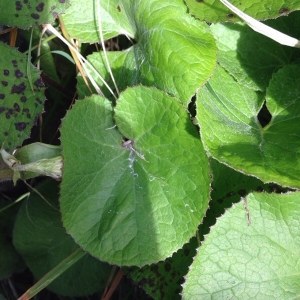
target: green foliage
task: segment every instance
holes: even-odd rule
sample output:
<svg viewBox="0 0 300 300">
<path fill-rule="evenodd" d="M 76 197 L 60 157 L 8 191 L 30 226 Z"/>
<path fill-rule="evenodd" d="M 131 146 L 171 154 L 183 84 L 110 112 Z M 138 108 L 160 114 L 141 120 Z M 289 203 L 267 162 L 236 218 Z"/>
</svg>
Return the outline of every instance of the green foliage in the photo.
<svg viewBox="0 0 300 300">
<path fill-rule="evenodd" d="M 0 163 L 0 179 L 28 179 L 43 174 L 37 166 L 56 158 L 63 159 L 63 167 L 59 166 L 56 180 L 62 175 L 61 184 L 49 179 L 37 185 L 38 195 L 33 190 L 27 202 L 12 207 L 1 196 L 0 249 L 0 279 L 6 278 L 24 267 L 22 259 L 37 280 L 43 277 L 50 278 L 48 289 L 60 295 L 76 297 L 103 291 L 111 270 L 108 263 L 122 268 L 123 272 L 155 299 L 226 299 L 294 299 L 300 296 L 298 261 L 299 233 L 300 143 L 298 137 L 300 102 L 300 50 L 280 45 L 254 31 L 234 16 L 220 1 L 160 0 L 51 1 L 46 4 L 31 2 L 30 11 L 26 2 L 16 1 L 6 7 L 0 0 L 0 22 L 21 28 L 49 22 L 63 11 L 60 26 L 70 37 L 79 41 L 79 48 L 94 68 L 85 64 L 91 76 L 85 80 L 83 74 L 77 75 L 78 99 L 60 123 L 59 106 L 64 112 L 73 98 L 69 88 L 73 74 L 66 59 L 62 61 L 52 54 L 65 52 L 65 46 L 44 41 L 42 53 L 48 52 L 41 61 L 46 84 L 55 80 L 55 88 L 49 88 L 49 100 L 54 99 L 54 105 L 45 106 L 47 127 L 55 127 L 51 122 L 57 117 L 61 135 L 59 147 L 36 143 L 37 138 L 14 152 L 29 135 L 35 119 L 43 110 L 44 90 L 39 71 L 32 66 L 26 67 L 27 56 L 1 43 L 0 76 L 0 141 L 3 147 Z M 257 19 L 264 20 L 265 24 L 293 36 L 299 36 L 299 1 L 232 1 L 233 5 Z M 112 50 L 105 53 L 89 43 L 98 43 L 103 33 L 106 48 Z M 75 250 L 83 256 L 77 263 L 71 260 Z M 104 96 L 100 96 L 92 86 L 93 79 L 99 86 Z M 96 73 L 100 74 L 115 93 L 115 98 Z M 33 41 L 37 43 L 39 30 L 35 29 Z M 39 18 L 30 15 L 41 8 Z M 220 23 L 230 19 L 236 23 Z M 63 107 L 64 99 L 71 101 Z M 30 79 L 35 90 L 30 90 Z M 25 198 L 23 191 L 17 195 Z M 40 286 L 48 284 L 41 280 Z"/>
</svg>

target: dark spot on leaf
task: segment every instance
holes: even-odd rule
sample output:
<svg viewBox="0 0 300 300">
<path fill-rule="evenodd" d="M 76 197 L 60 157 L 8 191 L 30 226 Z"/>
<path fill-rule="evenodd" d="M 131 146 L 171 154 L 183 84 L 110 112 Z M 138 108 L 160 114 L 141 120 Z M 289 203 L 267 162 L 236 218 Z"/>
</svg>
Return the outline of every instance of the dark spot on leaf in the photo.
<svg viewBox="0 0 300 300">
<path fill-rule="evenodd" d="M 55 19 L 58 15 L 58 13 L 57 12 L 53 12 L 52 14 Z"/>
<path fill-rule="evenodd" d="M 17 68 L 18 64 L 16 60 L 12 60 L 12 63 L 15 68 L 16 66 Z"/>
<path fill-rule="evenodd" d="M 1 113 L 6 110 L 5 109 L 4 107 L 0 107 L 0 113 Z"/>
<path fill-rule="evenodd" d="M 16 78 L 20 78 L 23 77 L 23 74 L 18 68 L 15 72 L 15 74 Z"/>
<path fill-rule="evenodd" d="M 25 5 L 26 4 L 28 3 L 28 0 L 25 0 L 23 1 Z"/>
<path fill-rule="evenodd" d="M 117 7 L 118 12 L 121 12 L 121 9 L 119 5 Z"/>
<path fill-rule="evenodd" d="M 23 111 L 21 112 L 28 113 L 29 113 L 29 109 L 25 108 L 21 110 Z"/>
<path fill-rule="evenodd" d="M 9 133 L 6 131 L 4 133 L 5 136 L 8 136 Z"/>
<path fill-rule="evenodd" d="M 18 85 L 16 85 L 14 84 L 11 90 L 11 94 L 15 93 L 19 94 L 23 93 L 26 88 L 26 86 L 24 82 L 23 82 Z"/>
<path fill-rule="evenodd" d="M 15 17 L 18 18 L 19 16 L 19 14 L 15 14 Z"/>
<path fill-rule="evenodd" d="M 43 82 L 41 78 L 40 78 L 38 79 L 34 82 L 34 84 L 35 86 L 40 87 L 44 87 L 44 86 Z"/>
<path fill-rule="evenodd" d="M 32 12 L 31 17 L 36 20 L 40 18 L 41 17 L 37 14 L 33 13 Z"/>
<path fill-rule="evenodd" d="M 171 264 L 169 263 L 165 263 L 165 268 L 166 272 L 169 272 L 171 269 Z"/>
<path fill-rule="evenodd" d="M 189 249 L 185 249 L 184 251 L 184 255 L 187 256 L 189 256 L 190 252 L 190 250 Z"/>
<path fill-rule="evenodd" d="M 22 122 L 18 122 L 14 124 L 16 129 L 19 131 L 24 131 L 22 130 L 26 129 L 28 123 Z"/>
<path fill-rule="evenodd" d="M 227 15 L 228 18 L 232 18 L 236 15 L 232 13 L 228 14 Z"/>
<path fill-rule="evenodd" d="M 28 119 L 31 119 L 31 115 L 29 113 L 26 115 Z"/>
<path fill-rule="evenodd" d="M 284 8 L 286 7 L 282 8 L 279 10 L 279 14 L 283 15 L 287 15 L 290 11 L 290 9 L 288 8 Z"/>
<path fill-rule="evenodd" d="M 20 107 L 18 103 L 14 103 L 14 107 L 17 112 L 20 112 Z"/>
<path fill-rule="evenodd" d="M 0 94 L 0 100 L 6 99 L 5 98 L 5 94 Z"/>
<path fill-rule="evenodd" d="M 40 98 L 36 98 L 36 101 L 40 104 L 42 104 L 43 103 L 41 99 Z"/>
<path fill-rule="evenodd" d="M 10 119 L 11 114 L 10 116 L 9 112 L 6 113 L 6 118 L 9 119 Z"/>
<path fill-rule="evenodd" d="M 4 81 L 2 81 L 2 85 L 6 87 L 8 84 L 8 82 Z"/>
<path fill-rule="evenodd" d="M 64 2 L 65 4 L 66 0 L 59 0 L 59 2 L 63 4 Z"/>
<path fill-rule="evenodd" d="M 9 70 L 4 70 L 3 74 L 6 76 L 10 75 L 9 74 Z"/>
<path fill-rule="evenodd" d="M 227 193 L 226 196 L 226 197 L 230 197 L 234 195 L 235 193 L 232 191 L 231 191 Z"/>
<path fill-rule="evenodd" d="M 22 96 L 20 99 L 20 101 L 24 103 L 25 102 L 27 101 L 27 97 L 26 96 Z"/>
<path fill-rule="evenodd" d="M 55 5 L 51 7 L 51 10 L 53 10 L 57 7 Z"/>
<path fill-rule="evenodd" d="M 264 190 L 262 186 L 258 186 L 256 190 L 258 192 L 263 192 L 263 190 Z"/>
<path fill-rule="evenodd" d="M 42 12 L 44 8 L 44 4 L 45 5 L 42 1 L 41 3 L 39 3 L 37 7 L 36 6 L 36 10 L 39 12 Z"/>
<path fill-rule="evenodd" d="M 243 197 L 246 195 L 246 190 L 244 189 L 242 189 L 238 191 L 238 194 Z"/>
<path fill-rule="evenodd" d="M 21 3 L 21 1 L 17 1 L 15 2 L 16 8 L 16 10 L 21 10 L 23 6 Z"/>
</svg>

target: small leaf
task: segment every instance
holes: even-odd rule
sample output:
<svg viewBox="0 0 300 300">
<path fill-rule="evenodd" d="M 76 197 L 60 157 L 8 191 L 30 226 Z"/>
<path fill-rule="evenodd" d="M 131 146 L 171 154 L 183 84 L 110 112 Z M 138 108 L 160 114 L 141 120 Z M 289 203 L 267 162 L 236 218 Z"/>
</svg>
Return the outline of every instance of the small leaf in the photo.
<svg viewBox="0 0 300 300">
<path fill-rule="evenodd" d="M 27 265 L 33 273 L 36 279 L 39 279 L 59 264 L 64 259 L 79 248 L 65 231 L 61 223 L 61 218 L 58 208 L 58 195 L 59 191 L 57 182 L 52 181 L 44 181 L 37 189 L 52 206 L 38 195 L 34 193 L 29 197 L 28 201 L 23 203 L 15 223 L 13 239 L 15 246 L 24 259 Z M 104 288 L 110 271 L 110 266 L 100 262 L 87 254 L 83 258 L 73 265 L 48 286 L 47 288 L 56 293 L 63 295 L 67 295 L 71 297 L 87 295 L 94 293 Z"/>
<path fill-rule="evenodd" d="M 183 299 L 211 299 L 211 294 L 216 299 L 296 299 L 300 293 L 299 276 L 300 268 L 299 249 L 300 245 L 299 238 L 300 231 L 299 226 L 300 192 L 288 194 L 250 194 L 246 201 L 242 201 L 226 212 L 218 221 L 199 249 L 194 261 L 186 278 L 183 290 Z"/>
<path fill-rule="evenodd" d="M 4 148 L 10 152 L 17 146 L 21 144 L 23 140 L 29 136 L 29 133 L 37 115 L 42 112 L 45 97 L 44 94 L 44 86 L 39 76 L 40 72 L 32 66 L 30 68 L 34 90 L 34 94 L 31 90 L 26 70 L 27 57 L 16 50 L 0 42 L 0 49 L 1 53 L 0 62 L 0 84 L 1 88 L 0 93 L 0 144 L 4 146 Z"/>
<path fill-rule="evenodd" d="M 203 89 L 199 90 L 197 102 L 198 111 L 197 118 L 201 128 L 203 143 L 212 156 L 238 170 L 248 174 L 256 176 L 265 182 L 275 182 L 284 186 L 300 187 L 300 180 L 298 175 L 300 170 L 300 143 L 296 137 L 298 132 L 299 120 L 300 71 L 298 65 L 288 65 L 275 73 L 271 81 L 267 93 L 266 104 L 272 117 L 271 121 L 266 127 L 262 128 L 257 118 L 258 112 L 263 103 L 263 99 L 259 98 L 256 93 L 236 83 L 222 68 L 218 68 L 209 82 Z"/>
<path fill-rule="evenodd" d="M 117 265 L 143 265 L 156 262 L 170 256 L 193 236 L 207 209 L 209 197 L 209 173 L 208 162 L 196 130 L 183 107 L 177 100 L 156 89 L 140 87 L 130 88 L 121 94 L 115 112 L 116 126 L 127 139 L 126 143 L 116 128 L 112 118 L 112 111 L 110 103 L 101 97 L 93 96 L 86 100 L 78 101 L 64 120 L 61 132 L 64 159 L 63 178 L 61 186 L 61 208 L 64 226 L 73 237 L 84 249 L 100 259 Z"/>
<path fill-rule="evenodd" d="M 43 23 L 52 23 L 57 16 L 65 11 L 66 8 L 70 5 L 68 0 L 48 0 L 43 2 L 39 0 L 21 1 L 12 1 L 0 0 L 0 14 L 1 24 L 11 26 L 15 26 L 23 28 L 28 28 L 34 25 L 39 25 Z"/>
</svg>

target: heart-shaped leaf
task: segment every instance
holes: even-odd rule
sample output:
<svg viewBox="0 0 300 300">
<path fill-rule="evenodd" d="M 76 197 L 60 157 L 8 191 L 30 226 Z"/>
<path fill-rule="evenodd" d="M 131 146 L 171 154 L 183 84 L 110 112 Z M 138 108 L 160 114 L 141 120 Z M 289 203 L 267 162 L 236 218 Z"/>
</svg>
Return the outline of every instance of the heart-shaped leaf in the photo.
<svg viewBox="0 0 300 300">
<path fill-rule="evenodd" d="M 177 100 L 156 89 L 139 86 L 134 88 L 130 88 L 121 94 L 115 112 L 115 124 L 112 115 L 111 104 L 103 98 L 95 96 L 77 103 L 65 118 L 61 131 L 64 161 L 63 176 L 61 187 L 61 207 L 63 222 L 67 230 L 84 249 L 100 259 L 117 265 L 135 265 L 140 266 L 162 260 L 170 256 L 193 236 L 207 209 L 209 197 L 209 172 L 208 161 L 196 130 L 184 108 Z"/>
</svg>

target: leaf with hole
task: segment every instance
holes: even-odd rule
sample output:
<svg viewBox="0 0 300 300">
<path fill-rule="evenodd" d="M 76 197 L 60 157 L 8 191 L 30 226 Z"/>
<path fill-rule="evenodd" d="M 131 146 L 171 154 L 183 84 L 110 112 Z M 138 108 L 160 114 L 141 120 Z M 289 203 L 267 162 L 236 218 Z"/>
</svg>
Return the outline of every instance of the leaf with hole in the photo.
<svg viewBox="0 0 300 300">
<path fill-rule="evenodd" d="M 197 119 L 201 128 L 201 134 L 204 145 L 208 152 L 219 161 L 247 174 L 256 176 L 265 182 L 275 182 L 284 186 L 300 187 L 299 173 L 300 169 L 300 143 L 297 138 L 300 104 L 299 99 L 300 73 L 298 65 L 287 65 L 273 75 L 267 90 L 266 105 L 272 117 L 269 124 L 264 127 L 260 125 L 257 116 L 264 100 L 253 91 L 241 86 L 235 82 L 233 78 L 220 67 L 216 71 L 214 75 L 204 88 L 200 89 L 197 96 Z"/>
<path fill-rule="evenodd" d="M 107 100 L 95 95 L 83 101 L 78 101 L 65 118 L 61 131 L 61 137 L 64 160 L 63 176 L 60 199 L 63 223 L 68 232 L 82 248 L 102 260 L 113 264 L 142 266 L 162 260 L 170 256 L 193 236 L 207 209 L 209 198 L 210 182 L 208 161 L 197 132 L 186 111 L 177 100 L 156 89 L 139 86 L 134 88 L 129 88 L 121 94 L 115 109 L 115 123 L 111 106 Z"/>
</svg>

